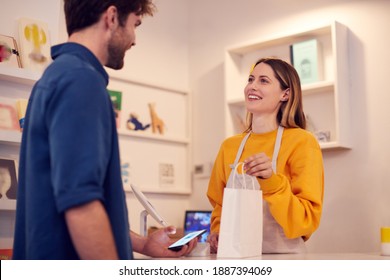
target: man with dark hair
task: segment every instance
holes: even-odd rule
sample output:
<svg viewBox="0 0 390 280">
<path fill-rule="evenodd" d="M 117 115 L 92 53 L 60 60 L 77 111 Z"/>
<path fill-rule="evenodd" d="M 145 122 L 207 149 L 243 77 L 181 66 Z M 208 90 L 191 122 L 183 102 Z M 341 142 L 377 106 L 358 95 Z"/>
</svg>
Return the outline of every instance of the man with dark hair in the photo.
<svg viewBox="0 0 390 280">
<path fill-rule="evenodd" d="M 175 227 L 167 227 L 147 237 L 143 237 L 130 231 L 125 196 L 121 180 L 119 146 L 114 111 L 107 89 L 109 79 L 103 65 L 117 70 L 123 67 L 125 52 L 135 45 L 135 28 L 141 24 L 143 15 L 153 15 L 154 6 L 151 0 L 65 0 L 65 13 L 69 38 L 68 42 L 52 47 L 52 55 L 53 61 L 33 88 L 27 109 L 20 153 L 19 186 L 18 191 L 13 259 L 133 259 L 133 251 L 151 256 L 168 257 L 177 257 L 189 253 L 197 242 L 192 242 L 178 252 L 171 251 L 166 248 L 173 242 L 168 235 Z"/>
</svg>

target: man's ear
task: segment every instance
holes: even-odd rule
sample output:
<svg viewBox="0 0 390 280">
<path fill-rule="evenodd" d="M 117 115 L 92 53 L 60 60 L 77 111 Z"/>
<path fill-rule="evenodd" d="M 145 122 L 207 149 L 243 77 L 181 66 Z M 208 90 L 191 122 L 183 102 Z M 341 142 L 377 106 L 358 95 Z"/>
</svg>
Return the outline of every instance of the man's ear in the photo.
<svg viewBox="0 0 390 280">
<path fill-rule="evenodd" d="M 109 29 L 112 30 L 116 28 L 119 23 L 118 21 L 118 17 L 117 8 L 114 6 L 110 6 L 106 11 L 105 15 L 106 21 L 106 23 Z"/>
<path fill-rule="evenodd" d="M 290 94 L 290 90 L 289 88 L 284 91 L 282 96 L 281 99 L 282 102 L 288 101 Z"/>
</svg>

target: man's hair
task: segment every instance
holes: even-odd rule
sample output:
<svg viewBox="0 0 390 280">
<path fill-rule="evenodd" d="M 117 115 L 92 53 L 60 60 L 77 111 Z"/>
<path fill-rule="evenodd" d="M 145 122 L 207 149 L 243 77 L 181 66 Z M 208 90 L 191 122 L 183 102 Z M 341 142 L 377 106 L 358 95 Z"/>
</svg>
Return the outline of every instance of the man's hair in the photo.
<svg viewBox="0 0 390 280">
<path fill-rule="evenodd" d="M 129 14 L 134 12 L 139 15 L 148 15 L 152 16 L 156 6 L 152 2 L 152 0 L 64 0 L 64 9 L 67 28 L 67 32 L 69 36 L 74 33 L 90 26 L 98 22 L 101 16 L 111 5 L 117 7 L 119 24 L 122 26 L 125 24 Z"/>
</svg>

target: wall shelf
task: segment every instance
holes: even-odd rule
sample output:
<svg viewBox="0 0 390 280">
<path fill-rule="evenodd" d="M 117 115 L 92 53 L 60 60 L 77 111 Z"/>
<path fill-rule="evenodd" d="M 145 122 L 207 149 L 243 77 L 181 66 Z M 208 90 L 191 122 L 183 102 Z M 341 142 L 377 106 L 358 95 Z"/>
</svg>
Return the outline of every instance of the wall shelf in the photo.
<svg viewBox="0 0 390 280">
<path fill-rule="evenodd" d="M 148 131 L 144 132 L 145 131 L 140 131 L 134 132 L 136 131 L 130 131 L 123 129 L 118 129 L 118 133 L 120 136 L 131 137 L 141 138 L 159 141 L 165 142 L 169 142 L 186 145 L 190 142 L 188 138 L 178 137 L 167 136 L 158 134 L 153 134 Z"/>
<path fill-rule="evenodd" d="M 0 144 L 8 144 L 19 145 L 21 142 L 21 132 L 10 130 L 1 130 L 0 128 Z"/>
<path fill-rule="evenodd" d="M 330 138 L 328 142 L 319 142 L 322 149 L 330 149 L 351 148 L 349 101 L 348 49 L 348 31 L 345 26 L 337 22 L 332 22 L 328 24 L 294 33 L 288 33 L 276 38 L 267 38 L 263 40 L 250 42 L 227 48 L 225 55 L 225 71 L 226 133 L 227 137 L 242 131 L 242 123 L 245 119 L 246 112 L 243 92 L 251 66 L 260 58 L 271 56 L 278 57 L 286 61 L 290 61 L 290 44 L 310 39 L 317 39 L 322 48 L 321 54 L 323 78 L 316 82 L 302 85 L 304 109 L 316 130 L 312 132 L 325 131 L 330 131 Z"/>
<path fill-rule="evenodd" d="M 1 65 L 0 66 L 0 80 L 4 81 L 8 81 L 13 83 L 27 85 L 31 86 L 40 78 L 41 74 L 27 69 L 21 68 L 9 67 Z"/>
</svg>

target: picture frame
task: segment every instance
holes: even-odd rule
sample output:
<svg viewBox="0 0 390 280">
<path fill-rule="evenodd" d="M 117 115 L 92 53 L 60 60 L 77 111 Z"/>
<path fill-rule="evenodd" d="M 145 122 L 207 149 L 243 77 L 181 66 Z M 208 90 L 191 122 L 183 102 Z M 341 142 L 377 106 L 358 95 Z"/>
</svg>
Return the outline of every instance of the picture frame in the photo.
<svg viewBox="0 0 390 280">
<path fill-rule="evenodd" d="M 12 67 L 21 68 L 22 68 L 22 64 L 21 62 L 19 49 L 16 41 L 13 37 L 5 35 L 0 35 L 0 65 L 4 65 Z"/>
<path fill-rule="evenodd" d="M 175 164 L 170 162 L 159 162 L 159 187 L 164 189 L 165 188 L 174 188 L 175 186 Z"/>
<path fill-rule="evenodd" d="M 108 91 L 110 96 L 111 102 L 112 102 L 116 120 L 116 123 L 117 129 L 120 125 L 121 118 L 122 102 L 122 91 L 112 90 L 109 89 Z"/>
<path fill-rule="evenodd" d="M 18 182 L 18 172 L 17 174 L 18 169 L 17 160 L 10 158 L 0 157 L 0 209 L 8 210 L 12 210 L 16 209 L 16 205 Z"/>
<path fill-rule="evenodd" d="M 301 81 L 301 84 L 307 84 L 317 82 L 322 80 L 322 58 L 321 45 L 317 39 L 308 39 L 310 40 L 301 41 L 290 45 L 290 57 L 291 63 L 297 71 Z"/>
<path fill-rule="evenodd" d="M 32 70 L 42 72 L 49 65 L 51 61 L 50 48 L 51 48 L 48 24 L 40 20 L 28 18 L 20 18 L 18 21 L 20 51 L 20 53 L 23 68 L 27 68 Z"/>
<path fill-rule="evenodd" d="M 20 127 L 17 114 L 16 105 L 14 101 L 14 100 L 7 98 L 0 98 L 0 130 L 11 130 L 20 131 Z"/>
</svg>

